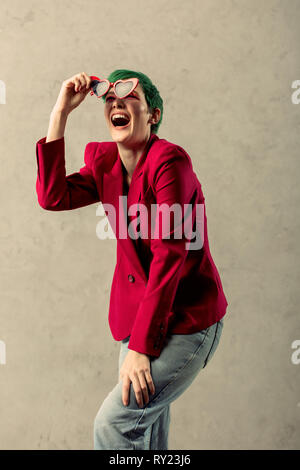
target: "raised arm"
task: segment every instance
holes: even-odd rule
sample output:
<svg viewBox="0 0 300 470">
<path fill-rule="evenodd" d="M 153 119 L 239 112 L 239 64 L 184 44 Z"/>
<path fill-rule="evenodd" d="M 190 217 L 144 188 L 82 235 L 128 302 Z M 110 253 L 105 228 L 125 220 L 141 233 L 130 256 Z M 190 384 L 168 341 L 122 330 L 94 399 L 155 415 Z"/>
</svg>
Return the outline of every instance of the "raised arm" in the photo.
<svg viewBox="0 0 300 470">
<path fill-rule="evenodd" d="M 91 142 L 86 145 L 84 155 L 84 161 L 85 165 L 81 167 L 79 171 L 66 176 L 65 161 L 65 144 L 64 137 L 54 140 L 50 142 L 46 142 L 46 136 L 38 141 L 36 145 L 37 171 L 36 189 L 39 205 L 44 209 L 54 211 L 69 210 L 78 208 L 101 201 L 100 200 L 93 173 L 94 155 L 97 148 L 97 142 Z"/>
<path fill-rule="evenodd" d="M 85 98 L 89 90 L 91 79 L 87 74 L 83 73 L 74 76 L 64 81 L 61 88 L 57 101 L 51 113 L 47 137 L 40 139 L 36 144 L 37 172 L 36 190 L 40 206 L 45 209 L 55 211 L 75 209 L 84 206 L 100 201 L 93 173 L 94 157 L 98 144 L 95 142 L 91 142 L 86 146 L 84 156 L 84 165 L 80 170 L 67 176 L 65 166 L 65 144 L 64 135 L 67 119 L 70 112 L 78 106 Z"/>
</svg>

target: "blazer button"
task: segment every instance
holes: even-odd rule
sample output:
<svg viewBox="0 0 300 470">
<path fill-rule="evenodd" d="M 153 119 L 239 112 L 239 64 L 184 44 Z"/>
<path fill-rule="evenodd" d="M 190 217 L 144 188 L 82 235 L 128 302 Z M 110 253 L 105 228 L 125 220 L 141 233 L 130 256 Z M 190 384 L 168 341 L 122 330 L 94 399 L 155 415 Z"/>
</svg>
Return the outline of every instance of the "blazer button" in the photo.
<svg viewBox="0 0 300 470">
<path fill-rule="evenodd" d="M 129 273 L 128 278 L 129 282 L 134 282 L 135 280 L 134 276 L 130 274 Z"/>
</svg>

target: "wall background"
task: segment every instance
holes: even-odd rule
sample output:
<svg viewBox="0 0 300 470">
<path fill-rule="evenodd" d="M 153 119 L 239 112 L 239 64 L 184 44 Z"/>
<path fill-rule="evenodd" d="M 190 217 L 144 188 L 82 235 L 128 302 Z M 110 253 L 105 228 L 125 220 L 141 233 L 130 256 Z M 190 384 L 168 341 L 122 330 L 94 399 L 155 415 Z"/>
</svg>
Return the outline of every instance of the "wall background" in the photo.
<svg viewBox="0 0 300 470">
<path fill-rule="evenodd" d="M 210 364 L 171 407 L 170 449 L 300 449 L 300 366 L 292 363 L 292 342 L 300 337 L 299 304 L 299 147 L 300 106 L 291 103 L 292 82 L 300 78 L 300 0 L 190 0 L 122 1 L 2 0 L 0 14 L 0 79 L 6 83 L 6 104 L 0 104 L 1 279 L 0 338 L 6 345 L 6 365 L 0 365 L 0 449 L 92 449 L 93 421 L 99 406 L 116 383 L 119 343 L 113 340 L 107 320 L 110 288 L 116 257 L 116 240 L 100 241 L 96 236 L 96 204 L 70 212 L 50 213 L 38 206 L 35 190 L 36 172 L 35 143 L 47 133 L 50 113 L 58 95 L 62 81 L 79 72 L 107 77 L 115 67 L 139 70 L 149 75 L 164 97 L 164 120 L 157 135 L 182 146 L 190 154 L 205 195 L 211 253 L 218 268 L 229 304 L 220 346 Z M 111 140 L 104 120 L 102 102 L 88 97 L 70 116 L 65 132 L 67 173 L 78 171 L 82 164 L 86 142 Z"/>
</svg>

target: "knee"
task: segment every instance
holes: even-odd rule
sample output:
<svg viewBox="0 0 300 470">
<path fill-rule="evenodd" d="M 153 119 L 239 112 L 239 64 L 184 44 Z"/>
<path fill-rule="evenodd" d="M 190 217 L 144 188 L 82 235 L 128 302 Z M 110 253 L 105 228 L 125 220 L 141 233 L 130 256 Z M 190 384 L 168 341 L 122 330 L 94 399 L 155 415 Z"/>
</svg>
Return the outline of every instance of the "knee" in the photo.
<svg viewBox="0 0 300 470">
<path fill-rule="evenodd" d="M 101 434 L 105 435 L 110 426 L 109 420 L 102 411 L 101 409 L 100 409 L 94 419 L 94 425 L 93 427 L 94 431 L 94 435 L 101 435 Z"/>
<path fill-rule="evenodd" d="M 94 434 L 100 436 L 107 436 L 113 432 L 117 432 L 118 428 L 121 428 L 124 422 L 125 418 L 124 413 L 120 408 L 115 401 L 111 401 L 105 400 L 102 405 L 99 409 L 94 419 Z"/>
<path fill-rule="evenodd" d="M 132 449 L 131 438 L 131 427 L 130 420 L 124 418 L 124 416 L 117 413 L 116 410 L 112 410 L 100 409 L 97 414 L 94 420 L 94 443 L 95 449 L 103 450 L 104 449 Z"/>
<path fill-rule="evenodd" d="M 112 429 L 111 425 L 108 420 L 103 413 L 102 413 L 100 409 L 94 419 L 93 433 L 94 439 L 94 448 L 99 450 L 108 449 L 114 443 L 115 439 L 112 438 Z"/>
</svg>

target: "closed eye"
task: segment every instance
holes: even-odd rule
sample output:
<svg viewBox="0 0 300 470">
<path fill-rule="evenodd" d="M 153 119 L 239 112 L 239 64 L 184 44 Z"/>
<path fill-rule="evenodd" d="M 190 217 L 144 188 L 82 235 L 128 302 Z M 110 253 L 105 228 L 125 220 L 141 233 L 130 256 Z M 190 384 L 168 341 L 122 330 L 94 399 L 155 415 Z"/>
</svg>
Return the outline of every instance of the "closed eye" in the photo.
<svg viewBox="0 0 300 470">
<path fill-rule="evenodd" d="M 128 95 L 125 99 L 129 98 L 133 98 L 138 99 L 138 97 L 134 95 Z M 112 100 L 113 99 L 115 99 L 111 96 L 110 96 L 106 98 L 105 102 L 108 102 Z"/>
</svg>

